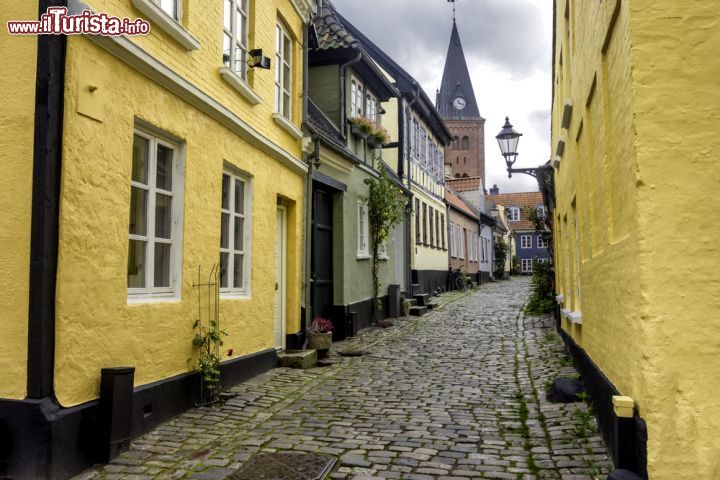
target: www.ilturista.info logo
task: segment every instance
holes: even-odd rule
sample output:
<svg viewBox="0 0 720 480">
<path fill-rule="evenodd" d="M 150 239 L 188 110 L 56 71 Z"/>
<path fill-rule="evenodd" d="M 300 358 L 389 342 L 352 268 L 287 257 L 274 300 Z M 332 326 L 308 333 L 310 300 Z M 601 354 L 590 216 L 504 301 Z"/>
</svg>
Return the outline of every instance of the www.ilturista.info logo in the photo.
<svg viewBox="0 0 720 480">
<path fill-rule="evenodd" d="M 13 35 L 79 35 L 86 34 L 108 36 L 135 35 L 145 35 L 149 33 L 151 28 L 149 23 L 145 20 L 113 17 L 103 13 L 97 14 L 85 9 L 80 15 L 68 15 L 68 7 L 50 7 L 41 17 L 39 21 L 7 21 L 8 32 Z"/>
</svg>

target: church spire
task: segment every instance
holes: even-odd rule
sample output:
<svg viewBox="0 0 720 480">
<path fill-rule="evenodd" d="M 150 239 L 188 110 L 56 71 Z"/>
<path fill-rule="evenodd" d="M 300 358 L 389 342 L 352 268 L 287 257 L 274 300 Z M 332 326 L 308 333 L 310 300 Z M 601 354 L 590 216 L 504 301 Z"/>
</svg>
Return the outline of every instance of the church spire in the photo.
<svg viewBox="0 0 720 480">
<path fill-rule="evenodd" d="M 456 22 L 454 20 L 441 87 L 437 97 L 437 110 L 445 120 L 484 120 L 480 115 L 468 69 L 461 42 Z"/>
</svg>

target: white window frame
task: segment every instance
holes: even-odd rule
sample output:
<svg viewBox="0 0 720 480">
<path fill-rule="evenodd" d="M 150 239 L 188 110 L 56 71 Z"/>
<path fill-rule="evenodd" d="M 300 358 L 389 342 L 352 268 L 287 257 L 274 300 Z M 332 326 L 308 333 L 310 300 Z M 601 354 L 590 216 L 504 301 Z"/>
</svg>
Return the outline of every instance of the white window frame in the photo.
<svg viewBox="0 0 720 480">
<path fill-rule="evenodd" d="M 424 127 L 420 127 L 420 132 L 419 145 L 420 149 L 419 156 L 419 161 L 421 166 L 426 166 L 427 160 L 427 140 L 426 142 L 427 135 L 426 131 Z"/>
<path fill-rule="evenodd" d="M 538 234 L 537 237 L 537 247 L 540 248 L 548 248 L 549 244 L 549 242 L 546 242 L 543 238 L 542 234 Z"/>
<path fill-rule="evenodd" d="M 533 259 L 521 259 L 521 272 L 524 273 L 532 273 L 533 271 Z"/>
<path fill-rule="evenodd" d="M 357 258 L 365 259 L 370 257 L 369 217 L 368 204 L 364 201 L 357 201 L 357 208 Z"/>
<path fill-rule="evenodd" d="M 355 78 L 351 78 L 351 113 L 352 111 L 351 117 L 360 117 L 364 116 L 363 104 L 364 100 L 364 86 L 362 82 Z"/>
<path fill-rule="evenodd" d="M 249 16 L 250 0 L 223 0 L 223 29 L 222 56 L 223 64 L 231 71 L 242 79 L 247 82 L 248 66 L 247 62 L 249 47 Z M 230 10 L 230 24 L 228 29 L 227 10 L 228 5 Z M 230 44 L 230 51 L 226 51 L 226 39 L 229 38 Z M 238 26 L 239 16 L 243 24 Z"/>
<path fill-rule="evenodd" d="M 154 3 L 164 12 L 168 14 L 170 17 L 179 22 L 182 18 L 182 10 L 181 8 L 182 4 L 182 0 L 150 0 Z M 167 6 L 169 2 L 170 6 Z"/>
<path fill-rule="evenodd" d="M 461 225 L 457 225 L 458 231 L 456 237 L 458 240 L 458 259 L 465 260 L 465 229 Z"/>
<path fill-rule="evenodd" d="M 521 249 L 532 249 L 533 247 L 532 235 L 521 235 L 520 239 L 520 243 Z"/>
<path fill-rule="evenodd" d="M 183 167 L 183 150 L 179 142 L 164 138 L 143 129 L 135 128 L 133 142 L 136 135 L 148 141 L 148 147 L 147 184 L 130 179 L 131 188 L 138 188 L 146 192 L 146 198 L 145 213 L 146 225 L 145 235 L 131 234 L 128 230 L 128 262 L 129 260 L 129 241 L 145 241 L 144 271 L 144 279 L 145 287 L 127 288 L 128 294 L 128 303 L 153 301 L 179 298 L 180 293 L 182 254 Z M 157 188 L 157 150 L 158 146 L 166 147 L 173 152 L 171 181 L 173 186 L 171 191 Z M 156 200 L 158 194 L 165 195 L 171 197 L 170 239 L 156 238 Z M 155 287 L 155 244 L 163 244 L 170 245 L 169 287 Z"/>
<path fill-rule="evenodd" d="M 536 212 L 541 216 L 545 216 L 545 211 L 546 213 L 545 206 L 543 205 L 536 207 Z"/>
<path fill-rule="evenodd" d="M 377 98 L 373 94 L 366 90 L 365 109 L 365 114 L 367 118 L 371 121 L 376 124 L 378 123 L 378 107 L 379 103 Z"/>
<path fill-rule="evenodd" d="M 227 276 L 227 287 L 220 286 L 220 292 L 223 297 L 238 297 L 249 298 L 251 294 L 252 270 L 252 178 L 226 168 L 223 172 L 223 177 L 227 176 L 229 180 L 228 208 L 223 208 L 221 203 L 221 219 L 223 214 L 229 216 L 228 227 L 228 243 L 227 247 L 220 246 L 220 255 L 228 253 Z M 236 254 L 243 255 L 243 284 L 239 287 L 234 287 L 234 258 Z M 236 181 L 244 183 L 244 212 L 239 212 L 234 211 L 235 201 L 235 190 L 234 186 Z M 243 231 L 243 249 L 238 249 L 234 242 L 234 233 L 235 223 L 239 217 L 244 220 Z"/>
<path fill-rule="evenodd" d="M 456 232 L 455 227 L 456 227 L 454 223 L 450 222 L 449 224 L 449 228 L 450 256 L 453 258 L 457 258 L 457 252 L 455 238 Z"/>
<path fill-rule="evenodd" d="M 516 207 L 508 207 L 508 212 L 509 212 L 508 216 L 508 220 L 511 221 L 520 221 L 520 208 Z"/>
<path fill-rule="evenodd" d="M 276 30 L 275 37 L 276 42 L 275 83 L 275 112 L 291 121 L 292 113 L 293 70 L 293 63 L 294 43 L 292 37 L 282 22 L 278 21 L 276 25 Z M 286 46 L 289 46 L 290 52 L 286 51 Z M 285 77 L 289 74 L 289 80 Z M 284 87 L 287 82 L 287 88 Z"/>
</svg>

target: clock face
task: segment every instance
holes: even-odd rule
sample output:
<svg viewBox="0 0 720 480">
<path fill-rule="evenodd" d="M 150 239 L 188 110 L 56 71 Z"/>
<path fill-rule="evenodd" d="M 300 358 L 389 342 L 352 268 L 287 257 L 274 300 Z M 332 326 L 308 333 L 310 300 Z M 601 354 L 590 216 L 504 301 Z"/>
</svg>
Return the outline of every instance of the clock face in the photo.
<svg viewBox="0 0 720 480">
<path fill-rule="evenodd" d="M 465 108 L 466 106 L 466 100 L 461 97 L 456 97 L 453 101 L 453 105 L 456 110 L 461 110 Z"/>
</svg>

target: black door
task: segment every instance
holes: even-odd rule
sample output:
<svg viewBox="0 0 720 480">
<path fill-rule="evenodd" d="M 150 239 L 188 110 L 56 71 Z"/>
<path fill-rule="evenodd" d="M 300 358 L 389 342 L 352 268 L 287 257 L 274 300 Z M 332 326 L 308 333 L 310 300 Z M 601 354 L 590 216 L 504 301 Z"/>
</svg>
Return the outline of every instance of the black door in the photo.
<svg viewBox="0 0 720 480">
<path fill-rule="evenodd" d="M 312 269 L 311 273 L 312 283 L 311 295 L 312 299 L 312 317 L 321 316 L 327 319 L 332 319 L 333 301 L 333 273 L 332 250 L 333 234 L 332 217 L 333 195 L 330 191 L 319 188 L 313 190 L 312 230 Z"/>
</svg>

